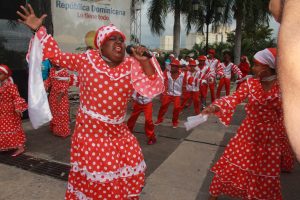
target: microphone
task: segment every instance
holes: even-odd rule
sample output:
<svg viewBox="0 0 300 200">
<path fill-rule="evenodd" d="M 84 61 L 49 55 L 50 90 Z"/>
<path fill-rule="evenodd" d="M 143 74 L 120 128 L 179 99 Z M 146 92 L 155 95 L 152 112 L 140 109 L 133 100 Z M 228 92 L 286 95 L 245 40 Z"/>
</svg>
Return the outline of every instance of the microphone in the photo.
<svg viewBox="0 0 300 200">
<path fill-rule="evenodd" d="M 127 55 L 128 54 L 131 56 L 133 53 L 131 48 L 136 48 L 136 46 L 132 45 L 128 45 L 126 48 Z M 148 58 L 152 58 L 153 56 L 152 52 L 151 52 L 148 50 L 147 50 L 143 52 L 142 56 L 144 56 Z"/>
</svg>

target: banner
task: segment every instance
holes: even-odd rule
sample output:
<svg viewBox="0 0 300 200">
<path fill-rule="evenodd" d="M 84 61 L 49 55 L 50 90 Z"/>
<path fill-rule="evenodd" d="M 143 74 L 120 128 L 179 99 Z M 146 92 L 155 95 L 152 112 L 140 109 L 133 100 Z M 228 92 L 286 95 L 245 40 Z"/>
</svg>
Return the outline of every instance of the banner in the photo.
<svg viewBox="0 0 300 200">
<path fill-rule="evenodd" d="M 93 37 L 96 30 L 100 27 L 111 23 L 118 27 L 126 35 L 127 39 L 130 39 L 130 12 L 131 0 L 52 0 L 52 15 L 54 30 L 54 36 L 60 47 L 63 51 L 73 52 L 83 50 L 87 47 L 86 42 L 90 45 L 93 43 Z"/>
</svg>

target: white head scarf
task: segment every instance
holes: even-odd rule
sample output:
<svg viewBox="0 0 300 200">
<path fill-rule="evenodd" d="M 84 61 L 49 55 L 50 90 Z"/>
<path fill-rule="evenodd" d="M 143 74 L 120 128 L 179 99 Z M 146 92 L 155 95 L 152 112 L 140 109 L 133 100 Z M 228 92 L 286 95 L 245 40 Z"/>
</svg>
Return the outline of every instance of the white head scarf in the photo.
<svg viewBox="0 0 300 200">
<path fill-rule="evenodd" d="M 276 67 L 276 55 L 277 51 L 276 48 L 268 48 L 258 52 L 254 55 L 254 59 L 260 63 L 264 65 L 268 65 L 270 68 L 275 69 Z"/>
</svg>

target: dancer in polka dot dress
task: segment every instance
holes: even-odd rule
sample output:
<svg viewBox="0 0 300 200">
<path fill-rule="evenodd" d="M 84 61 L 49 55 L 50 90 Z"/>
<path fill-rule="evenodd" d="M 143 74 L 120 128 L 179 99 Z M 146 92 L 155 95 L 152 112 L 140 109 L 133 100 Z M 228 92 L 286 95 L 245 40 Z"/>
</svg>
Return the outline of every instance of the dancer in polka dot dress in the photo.
<svg viewBox="0 0 300 200">
<path fill-rule="evenodd" d="M 134 90 L 147 97 L 152 98 L 163 91 L 163 75 L 155 58 L 150 59 L 142 55 L 146 50 L 145 46 L 133 48 L 133 57 L 125 57 L 125 35 L 113 25 L 103 26 L 96 31 L 95 44 L 98 50 L 88 50 L 84 53 L 79 54 L 65 53 L 61 52 L 56 42 L 41 25 L 43 17 L 37 18 L 29 5 L 29 11 L 22 7 L 24 14 L 19 13 L 24 23 L 34 30 L 40 27 L 36 33 L 43 46 L 43 54 L 45 58 L 49 58 L 51 62 L 62 67 L 66 67 L 78 73 L 80 94 L 80 106 L 76 120 L 76 125 L 72 139 L 71 154 L 71 167 L 65 199 L 69 200 L 82 199 L 94 200 L 102 199 L 117 200 L 138 199 L 144 184 L 146 166 L 141 149 L 136 138 L 132 134 L 124 122 L 126 111 L 127 103 Z"/>
<path fill-rule="evenodd" d="M 11 76 L 12 73 L 8 66 L 4 65 L 5 64 L 0 64 L 0 122 L 0 151 L 4 151 L 13 149 L 17 149 L 12 156 L 16 156 L 24 152 L 25 138 L 25 134 L 22 127 L 22 120 L 21 122 L 22 113 L 27 109 L 27 105 L 24 99 L 20 95 L 18 91 L 17 87 L 13 82 Z"/>
<path fill-rule="evenodd" d="M 282 129 L 282 111 L 279 85 L 276 78 L 275 63 L 276 49 L 266 49 L 257 53 L 254 57 L 254 63 L 253 71 L 257 78 L 247 79 L 234 94 L 217 100 L 203 111 L 203 114 L 209 114 L 213 113 L 219 117 L 222 123 L 228 126 L 237 105 L 248 98 L 248 102 L 245 108 L 247 115 L 245 119 L 242 123 L 236 135 L 231 140 L 227 146 L 224 153 L 212 169 L 215 174 L 210 187 L 211 200 L 215 200 L 222 194 L 246 200 L 282 200 L 280 181 L 280 174 L 283 154 L 285 150 L 283 147 L 287 137 Z"/>
<path fill-rule="evenodd" d="M 69 114 L 70 110 L 68 95 L 68 90 L 70 82 L 70 76 L 68 70 L 64 68 L 60 68 L 59 66 L 55 66 L 50 69 L 50 74 L 48 79 L 44 82 L 46 90 L 50 91 L 49 100 L 50 107 L 51 111 L 53 117 L 50 123 L 50 128 L 54 135 L 60 136 L 65 138 L 70 135 L 71 130 L 70 129 L 70 118 Z"/>
</svg>

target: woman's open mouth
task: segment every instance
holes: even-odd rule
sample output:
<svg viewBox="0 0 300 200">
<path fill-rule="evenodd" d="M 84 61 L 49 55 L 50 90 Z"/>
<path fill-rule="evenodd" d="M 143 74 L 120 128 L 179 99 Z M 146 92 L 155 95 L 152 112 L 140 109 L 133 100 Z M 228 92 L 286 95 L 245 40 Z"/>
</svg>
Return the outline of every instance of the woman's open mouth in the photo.
<svg viewBox="0 0 300 200">
<path fill-rule="evenodd" d="M 123 49 L 122 47 L 118 46 L 117 46 L 113 49 L 118 53 L 122 53 Z"/>
</svg>

